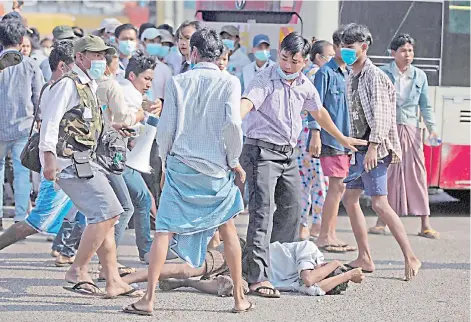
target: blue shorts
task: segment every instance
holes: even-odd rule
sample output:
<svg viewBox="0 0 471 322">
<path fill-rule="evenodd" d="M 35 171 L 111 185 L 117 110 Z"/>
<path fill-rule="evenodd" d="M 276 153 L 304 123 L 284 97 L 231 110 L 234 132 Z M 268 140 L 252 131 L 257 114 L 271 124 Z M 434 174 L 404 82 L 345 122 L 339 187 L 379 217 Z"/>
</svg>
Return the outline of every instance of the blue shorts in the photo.
<svg viewBox="0 0 471 322">
<path fill-rule="evenodd" d="M 364 190 L 366 195 L 371 196 L 383 196 L 388 195 L 387 182 L 387 170 L 393 156 L 389 155 L 382 159 L 384 163 L 378 163 L 377 167 L 369 172 L 365 172 L 357 179 L 346 184 L 346 189 L 359 189 Z M 355 152 L 355 164 L 350 166 L 349 171 L 349 175 L 353 173 L 357 173 L 363 171 L 364 167 L 364 159 L 366 155 L 366 152 Z"/>
</svg>

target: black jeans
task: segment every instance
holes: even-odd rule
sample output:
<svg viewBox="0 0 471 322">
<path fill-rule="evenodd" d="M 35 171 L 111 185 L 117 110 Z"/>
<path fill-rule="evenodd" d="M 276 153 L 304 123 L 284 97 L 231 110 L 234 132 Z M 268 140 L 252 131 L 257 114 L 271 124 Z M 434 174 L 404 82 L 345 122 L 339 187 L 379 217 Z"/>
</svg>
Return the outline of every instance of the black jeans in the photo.
<svg viewBox="0 0 471 322">
<path fill-rule="evenodd" d="M 249 284 L 252 284 L 268 280 L 269 250 L 269 244 L 276 241 L 281 242 L 293 242 L 297 235 L 298 226 L 300 222 L 301 206 L 300 191 L 301 181 L 294 151 L 283 153 L 253 145 L 245 144 L 241 156 L 241 164 L 247 174 L 249 197 L 249 223 L 247 233 L 246 257 L 243 264 L 243 269 Z"/>
</svg>

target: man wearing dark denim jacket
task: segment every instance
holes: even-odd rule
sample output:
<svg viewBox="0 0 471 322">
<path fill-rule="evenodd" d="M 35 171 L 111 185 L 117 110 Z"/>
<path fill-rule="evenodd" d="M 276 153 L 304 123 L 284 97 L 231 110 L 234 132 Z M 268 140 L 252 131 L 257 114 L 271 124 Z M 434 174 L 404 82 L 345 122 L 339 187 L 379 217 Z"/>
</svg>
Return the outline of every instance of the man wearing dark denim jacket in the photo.
<svg viewBox="0 0 471 322">
<path fill-rule="evenodd" d="M 321 250 L 329 252 L 342 252 L 355 250 L 353 248 L 337 238 L 336 233 L 336 221 L 342 196 L 345 190 L 344 179 L 348 174 L 349 168 L 349 158 L 348 151 L 341 145 L 329 134 L 324 130 L 320 130 L 320 140 L 322 144 L 320 152 L 320 159 L 324 175 L 329 176 L 329 187 L 324 204 L 322 213 L 323 217 L 321 225 L 321 231 L 316 243 Z M 347 104 L 346 87 L 346 82 L 350 68 L 343 62 L 340 51 L 341 41 L 341 35 L 344 27 L 340 27 L 333 35 L 333 44 L 336 55 L 327 63 L 319 69 L 315 76 L 314 84 L 319 93 L 323 105 L 329 113 L 336 126 L 345 136 L 349 136 L 350 128 L 349 112 Z M 309 144 L 310 152 L 314 155 L 318 154 L 320 144 L 318 143 L 316 138 L 319 134 L 319 127 L 309 114 L 310 120 L 309 125 L 311 129 L 311 140 Z"/>
</svg>

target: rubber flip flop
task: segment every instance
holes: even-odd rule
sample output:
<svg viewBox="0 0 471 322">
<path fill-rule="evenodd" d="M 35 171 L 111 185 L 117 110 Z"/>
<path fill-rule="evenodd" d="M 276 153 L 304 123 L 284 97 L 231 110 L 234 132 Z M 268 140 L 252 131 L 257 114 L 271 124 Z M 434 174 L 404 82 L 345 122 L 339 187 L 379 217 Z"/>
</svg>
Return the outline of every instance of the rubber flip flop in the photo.
<svg viewBox="0 0 471 322">
<path fill-rule="evenodd" d="M 318 249 L 324 252 L 335 253 L 346 253 L 347 251 L 344 247 L 337 245 L 324 245 L 326 246 L 322 246 L 318 247 Z"/>
<path fill-rule="evenodd" d="M 124 297 L 133 298 L 142 297 L 144 294 L 138 290 L 134 288 L 132 288 L 132 289 L 126 292 L 113 296 L 105 296 L 102 298 L 107 299 L 115 299 L 119 297 Z"/>
<path fill-rule="evenodd" d="M 90 296 L 92 296 L 103 297 L 105 294 L 98 286 L 91 282 L 83 281 L 85 282 L 80 282 L 71 287 L 68 287 L 64 286 L 63 288 L 66 290 L 83 295 Z M 100 292 L 93 292 L 92 290 L 85 288 L 81 287 L 84 285 L 90 285 L 94 288 L 98 290 Z"/>
<path fill-rule="evenodd" d="M 234 308 L 230 311 L 233 313 L 237 313 L 236 314 L 240 313 L 244 313 L 248 312 L 256 307 L 255 306 L 252 302 L 248 302 L 250 303 L 249 307 L 243 310 L 238 310 Z"/>
<path fill-rule="evenodd" d="M 254 295 L 265 298 L 279 298 L 281 297 L 279 293 L 277 293 L 275 288 L 266 286 L 261 286 L 252 291 L 250 291 L 249 294 Z M 272 294 L 268 294 L 260 292 L 262 290 L 269 290 L 273 292 Z"/>
<path fill-rule="evenodd" d="M 436 231 L 432 229 L 428 229 L 430 230 L 424 230 L 423 232 L 419 232 L 418 235 L 419 236 L 431 239 L 440 239 L 440 234 Z"/>
<path fill-rule="evenodd" d="M 386 228 L 385 226 L 376 226 L 369 228 L 368 231 L 369 234 L 380 235 L 387 235 Z"/>
<path fill-rule="evenodd" d="M 348 264 L 346 264 L 342 265 L 348 269 L 348 271 L 355 269 L 359 268 L 358 267 L 354 267 Z M 367 270 L 361 268 L 362 273 L 370 274 L 374 272 L 373 271 Z"/>
<path fill-rule="evenodd" d="M 136 308 L 134 304 L 131 304 L 130 307 L 124 307 L 122 310 L 122 312 L 129 314 L 139 315 L 144 316 L 152 316 L 153 314 L 153 312 L 146 311 L 142 310 Z"/>
<path fill-rule="evenodd" d="M 340 245 L 340 247 L 344 248 L 346 252 L 353 252 L 357 250 L 357 248 L 348 244 L 342 244 L 344 245 Z"/>
</svg>

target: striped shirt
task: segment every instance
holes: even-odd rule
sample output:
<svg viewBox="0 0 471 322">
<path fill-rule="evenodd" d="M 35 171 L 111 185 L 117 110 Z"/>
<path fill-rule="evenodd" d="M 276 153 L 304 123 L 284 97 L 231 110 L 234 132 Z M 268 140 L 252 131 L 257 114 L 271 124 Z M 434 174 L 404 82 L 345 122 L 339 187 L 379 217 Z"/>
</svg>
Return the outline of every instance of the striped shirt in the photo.
<svg viewBox="0 0 471 322">
<path fill-rule="evenodd" d="M 278 145 L 291 145 L 294 149 L 302 129 L 301 111 L 306 111 L 311 112 L 319 110 L 322 106 L 317 90 L 309 79 L 301 72 L 291 85 L 282 79 L 277 71 L 278 63 L 258 73 L 247 87 L 242 96 L 252 102 L 254 107 L 247 115 L 244 120 L 245 134 L 247 138 L 258 139 L 270 143 Z"/>
<path fill-rule="evenodd" d="M 23 61 L 18 65 L 7 68 L 0 73 L 0 141 L 11 141 L 26 137 L 28 136 L 33 120 L 33 113 L 38 107 L 40 92 L 44 84 L 44 80 L 40 69 L 36 61 L 28 57 L 23 57 Z"/>
<path fill-rule="evenodd" d="M 157 130 L 157 141 L 164 172 L 167 156 L 171 155 L 195 170 L 212 177 L 221 178 L 225 177 L 229 168 L 233 168 L 239 164 L 239 158 L 242 148 L 242 136 L 240 112 L 240 100 L 241 86 L 239 80 L 230 74 L 221 72 L 217 66 L 211 63 L 200 62 L 191 70 L 173 77 L 167 83 L 164 104 Z"/>
<path fill-rule="evenodd" d="M 378 158 L 382 159 L 392 152 L 392 163 L 396 163 L 400 162 L 402 155 L 396 124 L 396 92 L 394 86 L 386 74 L 373 64 L 368 58 L 359 76 L 358 92 L 363 110 L 368 124 L 371 129 L 368 140 L 370 142 L 378 144 Z M 353 95 L 352 84 L 354 77 L 349 77 L 347 88 L 347 97 L 348 105 L 352 106 Z M 350 133 L 352 137 L 359 137 L 354 126 L 352 110 L 350 107 Z"/>
</svg>

